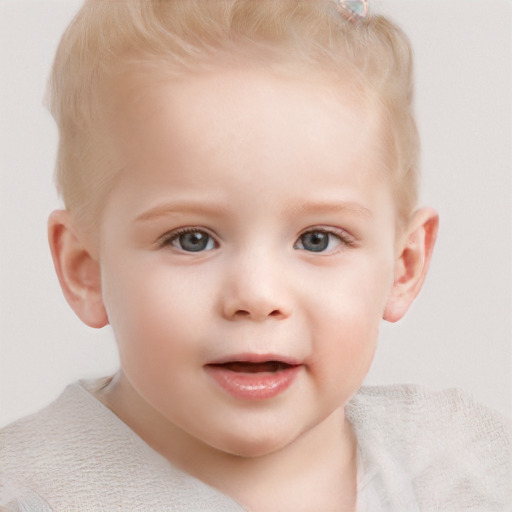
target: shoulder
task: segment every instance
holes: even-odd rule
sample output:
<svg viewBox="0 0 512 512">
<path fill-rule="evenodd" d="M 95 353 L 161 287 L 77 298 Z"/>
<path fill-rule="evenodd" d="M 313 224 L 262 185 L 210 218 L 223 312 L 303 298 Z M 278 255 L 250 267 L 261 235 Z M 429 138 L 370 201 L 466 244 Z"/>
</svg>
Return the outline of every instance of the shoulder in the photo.
<svg viewBox="0 0 512 512">
<path fill-rule="evenodd" d="M 15 471 L 19 466 L 26 474 L 52 467 L 54 459 L 58 458 L 60 467 L 65 467 L 60 464 L 78 458 L 81 454 L 80 447 L 91 447 L 101 443 L 102 437 L 102 431 L 112 423 L 102 405 L 78 382 L 68 386 L 60 396 L 52 403 L 35 414 L 22 418 L 7 426 L 0 431 L 2 438 L 2 444 L 0 455 L 4 467 Z"/>
<path fill-rule="evenodd" d="M 347 417 L 352 423 L 358 439 L 370 459 L 391 461 L 396 472 L 407 474 L 415 496 L 419 501 L 441 510 L 506 510 L 512 500 L 512 427 L 510 421 L 498 413 L 476 402 L 471 396 L 455 389 L 431 391 L 419 386 L 375 386 L 361 389 L 347 407 Z"/>
<path fill-rule="evenodd" d="M 58 453 L 66 443 L 69 438 L 77 435 L 75 418 L 78 412 L 84 405 L 78 398 L 80 394 L 77 383 L 68 387 L 58 399 L 40 411 L 36 413 L 18 420 L 12 423 L 1 430 L 2 444 L 0 455 L 4 468 L 10 468 L 14 465 L 40 465 L 43 467 L 45 463 L 44 459 L 51 453 Z"/>
<path fill-rule="evenodd" d="M 391 386 L 374 386 L 362 387 L 348 405 L 347 412 L 355 419 L 372 416 L 379 416 L 383 419 L 388 418 L 391 422 L 399 421 L 405 424 L 415 424 L 420 417 L 426 424 L 438 425 L 450 419 L 459 421 L 469 428 L 468 420 L 477 421 L 475 427 L 487 427 L 493 430 L 496 429 L 510 432 L 510 420 L 497 412 L 475 401 L 472 396 L 458 389 L 446 389 L 438 391 L 433 391 L 421 386 L 413 385 L 393 385 Z M 386 412 L 386 417 L 380 416 Z"/>
<path fill-rule="evenodd" d="M 0 456 L 0 506 L 10 503 L 8 510 L 52 511 L 108 510 L 207 510 L 240 511 L 240 507 L 229 498 L 176 468 L 150 447 L 89 392 L 94 387 L 102 384 L 98 382 L 78 383 L 68 386 L 58 399 L 40 412 L 11 424 L 1 431 Z"/>
<path fill-rule="evenodd" d="M 94 402 L 88 399 L 87 393 L 78 382 L 67 387 L 63 393 L 52 403 L 35 414 L 22 418 L 0 430 L 0 465 L 2 469 L 0 480 L 0 504 L 10 503 L 10 509 L 18 510 L 14 503 L 22 510 L 52 510 L 43 496 L 62 493 L 63 489 L 62 482 L 75 473 L 76 469 L 83 461 L 85 455 L 90 449 L 95 450 L 95 443 L 85 440 L 98 428 L 94 426 L 94 418 L 98 416 Z"/>
</svg>

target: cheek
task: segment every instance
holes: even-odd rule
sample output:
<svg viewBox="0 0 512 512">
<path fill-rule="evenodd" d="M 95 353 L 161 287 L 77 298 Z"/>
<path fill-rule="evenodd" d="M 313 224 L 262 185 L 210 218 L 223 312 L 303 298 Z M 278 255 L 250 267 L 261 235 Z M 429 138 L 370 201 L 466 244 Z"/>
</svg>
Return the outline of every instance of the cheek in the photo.
<svg viewBox="0 0 512 512">
<path fill-rule="evenodd" d="M 369 366 L 373 357 L 377 344 L 380 322 L 380 318 L 377 314 L 370 316 L 367 309 L 359 309 L 352 302 L 351 309 L 345 309 L 324 322 L 318 329 L 316 339 L 315 355 L 327 365 L 337 367 L 344 376 L 356 375 Z M 336 377 L 337 372 L 325 372 Z"/>
<path fill-rule="evenodd" d="M 352 260 L 347 259 L 346 263 L 340 268 L 329 270 L 329 273 L 319 277 L 315 282 L 323 284 L 309 297 L 315 297 L 316 305 L 308 307 L 311 311 L 315 311 L 324 317 L 323 322 L 327 326 L 345 322 L 353 326 L 371 324 L 380 321 L 393 284 L 393 257 L 382 258 L 358 257 L 356 254 Z"/>
<path fill-rule="evenodd" d="M 323 328 L 316 339 L 317 343 L 314 350 L 315 356 L 311 371 L 315 375 L 318 386 L 318 397 L 327 407 L 332 408 L 340 404 L 344 404 L 355 394 L 362 384 L 369 370 L 376 351 L 380 320 L 368 318 L 367 311 L 362 309 L 362 314 L 355 308 L 340 314 Z"/>
<path fill-rule="evenodd" d="M 104 298 L 110 321 L 121 353 L 129 351 L 137 354 L 141 357 L 148 357 L 144 354 L 154 354 L 156 360 L 164 351 L 172 351 L 181 337 L 191 339 L 190 335 L 194 328 L 193 318 L 197 308 L 193 293 L 187 289 L 186 284 L 172 278 L 170 273 L 159 267 L 145 265 L 125 264 L 115 268 L 104 277 Z"/>
<path fill-rule="evenodd" d="M 178 319 L 192 315 L 201 309 L 201 300 L 205 288 L 192 280 L 189 273 L 173 269 L 164 259 L 156 256 L 146 257 L 135 256 L 121 263 L 122 258 L 117 258 L 117 264 L 108 266 L 108 271 L 103 277 L 103 293 L 109 317 L 115 327 L 122 331 L 124 325 L 129 325 L 132 330 L 155 328 L 161 325 L 170 327 Z"/>
<path fill-rule="evenodd" d="M 329 380 L 334 387 L 341 382 L 355 392 L 368 372 L 376 350 L 380 326 L 392 279 L 392 260 L 377 265 L 371 262 L 361 264 L 357 271 L 353 267 L 344 274 L 330 280 L 331 285 L 329 291 L 323 289 L 316 306 L 309 309 L 317 311 L 314 353 L 318 371 L 322 373 L 324 382 Z M 375 271 L 382 268 L 382 272 Z"/>
</svg>

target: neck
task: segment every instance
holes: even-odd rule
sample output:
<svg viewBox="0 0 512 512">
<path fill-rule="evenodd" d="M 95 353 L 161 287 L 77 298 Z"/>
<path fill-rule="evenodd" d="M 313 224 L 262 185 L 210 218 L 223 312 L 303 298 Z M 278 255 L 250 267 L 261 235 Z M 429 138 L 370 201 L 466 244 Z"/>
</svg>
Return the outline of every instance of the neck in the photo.
<svg viewBox="0 0 512 512">
<path fill-rule="evenodd" d="M 274 452 L 256 457 L 242 457 L 221 451 L 203 443 L 159 416 L 156 411 L 148 410 L 143 414 L 132 414 L 134 402 L 125 403 L 119 390 L 120 383 L 115 380 L 97 396 L 148 444 L 176 466 L 231 497 L 251 512 L 262 512 L 278 510 L 282 512 L 298 512 L 316 510 L 350 512 L 355 511 L 356 491 L 356 466 L 355 453 L 356 441 L 349 423 L 345 418 L 343 408 L 336 410 L 333 414 L 289 444 Z"/>
<path fill-rule="evenodd" d="M 231 496 L 250 511 L 267 511 L 294 512 L 315 510 L 352 512 L 355 508 L 356 492 L 356 479 L 355 440 L 350 426 L 344 417 L 343 411 L 336 411 L 321 424 L 307 432 L 284 448 L 270 454 L 254 458 L 226 457 L 218 472 L 211 476 L 208 483 Z M 207 475 L 198 475 L 199 478 L 207 481 Z"/>
</svg>

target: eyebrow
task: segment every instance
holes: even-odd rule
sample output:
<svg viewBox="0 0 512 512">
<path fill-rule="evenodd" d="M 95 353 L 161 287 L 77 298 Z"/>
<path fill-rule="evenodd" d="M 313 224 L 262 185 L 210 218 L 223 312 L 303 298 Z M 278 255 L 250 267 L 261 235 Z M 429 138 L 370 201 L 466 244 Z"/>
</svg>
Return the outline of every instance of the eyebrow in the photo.
<svg viewBox="0 0 512 512">
<path fill-rule="evenodd" d="M 304 202 L 292 204 L 289 210 L 296 214 L 308 213 L 311 214 L 319 214 L 324 213 L 333 214 L 349 212 L 361 217 L 370 219 L 373 218 L 373 213 L 367 208 L 356 202 L 344 201 L 320 201 L 316 202 Z"/>
<path fill-rule="evenodd" d="M 210 204 L 203 202 L 195 202 L 188 201 L 180 202 L 168 203 L 156 206 L 144 212 L 135 219 L 135 223 L 139 223 L 153 221 L 174 214 L 189 213 L 199 213 L 211 216 L 226 214 L 227 210 L 222 204 Z M 289 205 L 286 209 L 295 215 L 304 214 L 335 214 L 348 212 L 364 218 L 373 218 L 373 213 L 367 208 L 355 202 L 339 201 L 329 201 L 307 202 L 297 201 Z"/>
<path fill-rule="evenodd" d="M 134 222 L 137 223 L 151 221 L 174 214 L 189 213 L 198 213 L 205 214 L 210 216 L 215 215 L 221 215 L 226 212 L 226 208 L 220 204 L 209 204 L 205 202 L 181 201 L 178 202 L 168 203 L 156 206 L 148 210 L 137 216 Z"/>
</svg>

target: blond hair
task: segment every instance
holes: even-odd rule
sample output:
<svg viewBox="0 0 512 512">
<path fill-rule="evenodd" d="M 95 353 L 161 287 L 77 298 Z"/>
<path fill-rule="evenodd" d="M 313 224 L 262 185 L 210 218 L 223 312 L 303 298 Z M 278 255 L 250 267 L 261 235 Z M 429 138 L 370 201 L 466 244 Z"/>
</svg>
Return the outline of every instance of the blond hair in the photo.
<svg viewBox="0 0 512 512">
<path fill-rule="evenodd" d="M 222 52 L 234 52 L 242 48 L 271 48 L 276 58 L 340 74 L 349 73 L 363 91 L 370 91 L 378 101 L 386 128 L 384 144 L 390 156 L 399 212 L 403 216 L 408 216 L 416 204 L 419 144 L 412 108 L 413 87 L 411 50 L 408 40 L 401 30 L 383 16 L 371 16 L 364 21 L 350 22 L 338 11 L 334 0 L 87 0 L 62 37 L 54 63 L 48 91 L 49 107 L 58 125 L 60 137 L 56 170 L 56 184 L 67 208 L 88 224 L 96 220 L 117 172 L 116 163 L 108 155 L 108 139 L 100 130 L 104 101 L 100 92 L 121 62 L 137 59 L 166 59 L 166 72 L 175 73 L 193 70 L 203 62 Z"/>
</svg>

